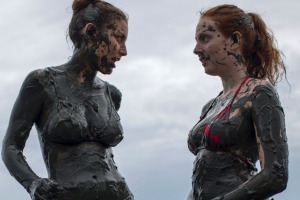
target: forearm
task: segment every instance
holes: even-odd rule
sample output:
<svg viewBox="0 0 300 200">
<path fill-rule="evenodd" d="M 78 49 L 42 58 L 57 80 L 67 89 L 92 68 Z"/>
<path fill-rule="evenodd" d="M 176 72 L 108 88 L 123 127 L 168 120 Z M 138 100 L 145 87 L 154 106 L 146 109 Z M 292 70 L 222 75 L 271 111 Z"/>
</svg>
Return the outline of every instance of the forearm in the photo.
<svg viewBox="0 0 300 200">
<path fill-rule="evenodd" d="M 233 191 L 223 196 L 223 200 L 237 200 L 235 199 L 244 200 L 245 200 L 267 199 L 269 197 L 273 196 L 273 195 L 282 191 L 286 188 L 287 178 L 287 176 L 283 177 L 280 178 L 275 176 L 270 172 L 262 171 L 259 173 L 254 177 L 240 186 L 240 187 Z"/>
<path fill-rule="evenodd" d="M 12 117 L 8 127 L 7 132 L 4 138 L 2 148 L 2 159 L 10 173 L 24 188 L 28 191 L 29 186 L 33 180 L 39 178 L 32 170 L 29 166 L 23 153 L 24 146 L 29 135 L 32 125 L 33 124 L 24 120 L 19 120 Z"/>
<path fill-rule="evenodd" d="M 26 159 L 23 154 L 23 152 L 17 149 L 13 146 L 3 145 L 2 152 L 2 158 L 4 163 L 12 176 L 28 191 L 29 187 L 33 180 L 35 180 L 39 178 L 31 169 L 26 161 Z"/>
<path fill-rule="evenodd" d="M 224 200 L 247 199 L 265 199 L 283 191 L 286 188 L 288 180 L 288 150 L 287 143 L 283 141 L 279 142 L 279 140 L 274 137 L 269 137 L 275 139 L 276 143 L 264 143 L 262 142 L 259 144 L 263 146 L 263 153 L 264 155 L 262 169 L 259 173 L 247 181 L 238 188 L 229 193 L 224 195 Z"/>
</svg>

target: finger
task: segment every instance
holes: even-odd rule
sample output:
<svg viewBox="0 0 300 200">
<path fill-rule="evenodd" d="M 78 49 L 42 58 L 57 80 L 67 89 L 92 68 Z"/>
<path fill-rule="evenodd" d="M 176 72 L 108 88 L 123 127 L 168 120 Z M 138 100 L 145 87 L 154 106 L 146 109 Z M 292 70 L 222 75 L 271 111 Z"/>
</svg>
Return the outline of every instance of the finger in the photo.
<svg viewBox="0 0 300 200">
<path fill-rule="evenodd" d="M 38 193 L 39 197 L 43 198 L 40 200 L 44 199 L 49 200 L 57 200 L 57 196 L 55 192 L 50 191 L 46 191 L 46 193 L 41 193 L 39 195 Z"/>
<path fill-rule="evenodd" d="M 56 194 L 57 192 L 49 186 L 42 185 L 41 187 L 36 190 L 35 195 L 36 197 L 36 193 L 37 194 L 39 198 L 47 198 L 45 199 L 49 200 L 53 198 L 56 198 Z"/>
<path fill-rule="evenodd" d="M 35 193 L 34 196 L 33 200 L 47 200 L 47 197 L 45 197 L 42 195 L 38 193 Z"/>
<path fill-rule="evenodd" d="M 49 185 L 50 185 L 50 187 L 56 191 L 62 191 L 63 189 L 58 183 L 51 181 Z"/>
</svg>

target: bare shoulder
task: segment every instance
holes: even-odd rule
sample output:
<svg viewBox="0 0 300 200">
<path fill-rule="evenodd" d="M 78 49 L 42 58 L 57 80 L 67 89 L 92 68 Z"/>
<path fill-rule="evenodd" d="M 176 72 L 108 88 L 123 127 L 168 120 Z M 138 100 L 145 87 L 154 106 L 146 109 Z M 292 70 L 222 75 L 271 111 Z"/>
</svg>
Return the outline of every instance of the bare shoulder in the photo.
<svg viewBox="0 0 300 200">
<path fill-rule="evenodd" d="M 263 90 L 267 91 L 267 90 L 274 93 L 278 93 L 276 92 L 276 88 L 267 80 L 254 78 L 251 78 L 248 82 L 246 86 L 247 88 L 247 92 L 251 94 L 256 93 Z"/>
<path fill-rule="evenodd" d="M 247 84 L 251 89 L 253 89 L 258 86 L 266 86 L 270 84 L 270 82 L 264 79 L 250 78 Z"/>
</svg>

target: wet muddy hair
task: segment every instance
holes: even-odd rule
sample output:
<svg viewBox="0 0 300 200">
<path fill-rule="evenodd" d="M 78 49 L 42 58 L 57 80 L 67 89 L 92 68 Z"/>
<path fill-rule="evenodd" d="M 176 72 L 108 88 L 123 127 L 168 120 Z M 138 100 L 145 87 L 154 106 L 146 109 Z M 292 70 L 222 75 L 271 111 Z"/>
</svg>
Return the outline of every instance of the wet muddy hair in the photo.
<svg viewBox="0 0 300 200">
<path fill-rule="evenodd" d="M 286 68 L 283 59 L 284 55 L 277 47 L 277 42 L 271 30 L 266 25 L 259 15 L 255 13 L 246 13 L 241 9 L 234 5 L 223 4 L 225 5 L 220 5 L 201 12 L 201 17 L 208 17 L 216 22 L 219 30 L 225 37 L 232 37 L 235 31 L 239 31 L 242 35 L 242 52 L 243 60 L 247 67 L 248 74 L 252 77 L 262 79 L 267 79 L 274 85 L 281 80 L 282 75 L 286 73 Z"/>
<path fill-rule="evenodd" d="M 122 11 L 116 7 L 104 1 L 100 0 L 74 0 L 72 5 L 73 15 L 71 21 L 69 25 L 69 36 L 75 47 L 75 48 L 79 48 L 81 43 L 82 43 L 83 37 L 81 33 L 81 29 L 88 23 L 93 23 L 96 28 L 100 30 L 111 20 L 116 19 L 123 20 L 127 21 L 128 19 L 126 14 Z"/>
</svg>

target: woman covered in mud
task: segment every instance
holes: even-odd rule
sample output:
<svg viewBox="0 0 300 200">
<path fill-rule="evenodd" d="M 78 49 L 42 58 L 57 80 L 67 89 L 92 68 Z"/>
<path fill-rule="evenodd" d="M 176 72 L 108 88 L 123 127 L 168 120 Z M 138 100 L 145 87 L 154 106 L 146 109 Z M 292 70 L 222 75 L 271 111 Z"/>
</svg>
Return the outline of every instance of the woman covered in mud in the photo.
<svg viewBox="0 0 300 200">
<path fill-rule="evenodd" d="M 73 15 L 69 27 L 69 35 L 74 44 L 74 54 L 67 63 L 59 66 L 35 70 L 28 75 L 24 81 L 14 106 L 5 138 L 3 142 L 2 156 L 3 160 L 11 174 L 30 194 L 32 199 L 39 200 L 93 200 L 97 199 L 122 200 L 133 200 L 133 197 L 124 179 L 119 173 L 113 159 L 111 147 L 116 146 L 123 138 L 123 131 L 117 111 L 120 107 L 121 93 L 117 88 L 96 76 L 98 71 L 104 74 L 111 74 L 117 61 L 127 55 L 126 42 L 128 31 L 127 17 L 121 10 L 106 2 L 99 0 L 73 0 Z M 33 124 L 36 126 L 49 178 L 41 178 L 34 173 L 27 163 L 23 154 L 23 150 Z"/>
<path fill-rule="evenodd" d="M 202 12 L 195 34 L 196 42 L 194 52 L 199 58 L 207 75 L 220 76 L 223 88 L 222 92 L 204 106 L 200 119 L 188 134 L 188 146 L 190 150 L 196 157 L 194 164 L 192 180 L 192 190 L 188 198 L 190 200 L 263 200 L 286 189 L 288 178 L 288 151 L 284 113 L 274 86 L 285 72 L 285 67 L 282 57 L 282 53 L 277 49 L 275 39 L 259 15 L 254 13 L 247 13 L 233 5 L 220 5 Z M 261 170 L 257 173 L 256 163 L 259 159 Z"/>
</svg>

